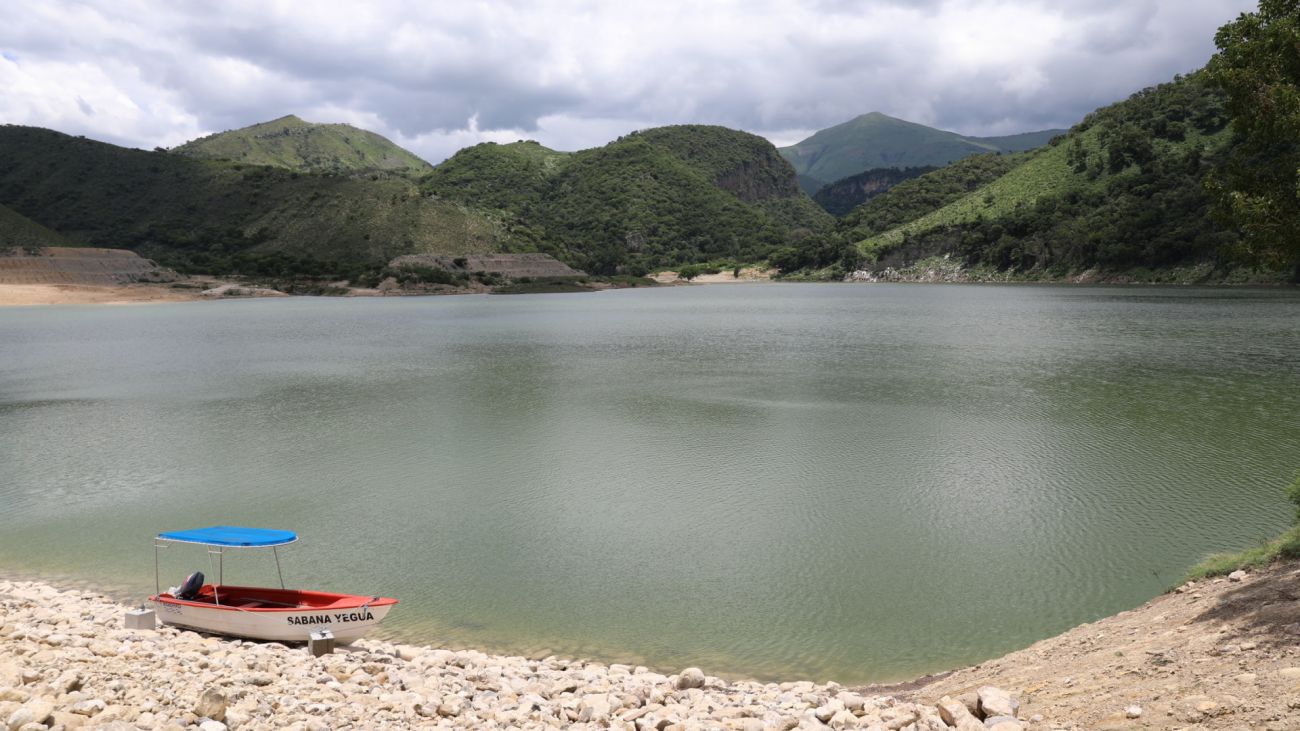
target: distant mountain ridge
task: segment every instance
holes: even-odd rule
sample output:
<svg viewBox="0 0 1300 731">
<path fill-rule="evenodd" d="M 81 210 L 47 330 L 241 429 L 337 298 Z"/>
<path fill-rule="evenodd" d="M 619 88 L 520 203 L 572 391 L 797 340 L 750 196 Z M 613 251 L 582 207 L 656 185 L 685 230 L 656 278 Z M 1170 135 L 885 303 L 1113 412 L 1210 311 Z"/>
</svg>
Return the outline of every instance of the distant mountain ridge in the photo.
<svg viewBox="0 0 1300 731">
<path fill-rule="evenodd" d="M 306 172 L 341 172 L 365 170 L 405 171 L 415 173 L 426 172 L 432 168 L 430 164 L 378 134 L 345 124 L 321 124 L 306 122 L 292 114 L 270 121 L 202 137 L 172 148 L 173 153 L 199 159 L 220 159 L 259 165 L 266 165 Z"/>
<path fill-rule="evenodd" d="M 804 190 L 812 195 L 822 186 L 876 168 L 898 168 L 940 166 L 973 155 L 994 152 L 1020 152 L 1042 146 L 1065 130 L 1052 129 L 998 137 L 980 137 L 966 136 L 891 117 L 879 112 L 872 112 L 818 132 L 802 141 L 779 150 L 795 169 Z"/>
<path fill-rule="evenodd" d="M 779 247 L 794 246 L 812 233 L 829 231 L 834 220 L 800 191 L 792 168 L 763 137 L 720 127 L 686 125 L 633 132 L 603 147 L 571 153 L 549 150 L 536 143 L 482 144 L 466 149 L 424 174 L 360 167 L 366 174 L 337 174 L 349 168 L 302 153 L 301 139 L 363 139 L 347 125 L 309 125 L 294 118 L 282 118 L 232 135 L 205 138 L 173 152 L 130 149 L 38 128 L 0 125 L 0 206 L 0 233 L 10 229 L 46 241 L 129 249 L 185 272 L 350 279 L 371 275 L 396 257 L 414 254 L 460 256 L 539 252 L 593 274 L 643 274 L 656 268 L 711 262 L 757 263 Z"/>
</svg>

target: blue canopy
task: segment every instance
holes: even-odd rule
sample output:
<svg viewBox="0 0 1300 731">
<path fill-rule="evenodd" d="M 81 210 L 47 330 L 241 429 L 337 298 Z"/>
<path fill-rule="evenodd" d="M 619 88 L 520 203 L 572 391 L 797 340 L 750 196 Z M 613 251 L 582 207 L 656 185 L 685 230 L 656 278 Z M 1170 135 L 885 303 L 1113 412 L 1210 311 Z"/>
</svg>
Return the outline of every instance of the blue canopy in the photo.
<svg viewBox="0 0 1300 731">
<path fill-rule="evenodd" d="M 290 531 L 231 526 L 212 526 L 198 529 L 160 533 L 158 539 L 208 545 L 240 547 L 266 547 L 283 545 L 296 541 L 297 535 Z"/>
</svg>

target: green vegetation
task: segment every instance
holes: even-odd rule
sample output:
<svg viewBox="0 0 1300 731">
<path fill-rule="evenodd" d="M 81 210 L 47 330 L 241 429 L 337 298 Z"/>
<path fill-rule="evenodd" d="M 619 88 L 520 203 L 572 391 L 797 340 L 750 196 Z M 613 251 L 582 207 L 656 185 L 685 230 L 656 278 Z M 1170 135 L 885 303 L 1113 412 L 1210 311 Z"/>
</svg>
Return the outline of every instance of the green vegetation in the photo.
<svg viewBox="0 0 1300 731">
<path fill-rule="evenodd" d="M 1223 94 L 1198 73 L 1139 92 L 1127 100 L 1096 111 L 1069 132 L 1042 149 L 1020 155 L 976 157 L 901 184 L 850 213 L 840 223 L 836 237 L 858 243 L 859 264 L 872 268 L 901 267 L 927 257 L 948 253 L 969 266 L 1061 276 L 1090 269 L 1113 272 L 1140 269 L 1156 270 L 1210 263 L 1213 269 L 1226 269 L 1239 238 L 1235 230 L 1213 218 L 1213 201 L 1202 182 L 1219 166 L 1234 143 L 1228 131 Z"/>
<path fill-rule="evenodd" d="M 831 228 L 834 220 L 800 192 L 792 169 L 765 139 L 719 127 L 683 126 L 636 132 L 601 148 L 570 154 L 548 150 L 533 142 L 479 145 L 462 151 L 416 181 L 405 174 L 375 170 L 362 173 L 304 172 L 287 168 L 315 157 L 272 157 L 264 140 L 327 140 L 346 128 L 287 119 L 200 141 L 181 154 L 126 149 L 46 130 L 13 126 L 0 127 L 0 203 L 77 243 L 131 249 L 180 271 L 246 275 L 309 285 L 301 279 L 371 281 L 396 256 L 411 253 L 462 254 L 541 250 L 592 274 L 641 276 L 652 269 L 713 260 L 761 261 L 775 250 Z M 252 139 L 260 152 L 241 156 L 274 165 L 194 158 L 193 152 Z M 357 142 L 350 130 L 343 141 Z"/>
<path fill-rule="evenodd" d="M 68 246 L 67 241 L 57 233 L 33 221 L 5 206 L 0 205 L 0 255 L 8 253 L 17 253 L 18 250 L 35 251 L 45 247 Z"/>
<path fill-rule="evenodd" d="M 642 275 L 656 268 L 674 267 L 720 258 L 747 261 L 763 260 L 773 251 L 830 228 L 833 220 L 800 192 L 793 171 L 764 138 L 719 127 L 685 125 L 648 130 L 625 136 L 603 147 L 570 154 L 554 152 L 534 143 L 485 144 L 462 150 L 421 180 L 421 190 L 440 199 L 496 208 L 514 251 L 540 250 L 590 273 Z"/>
<path fill-rule="evenodd" d="M 476 206 L 501 210 L 522 218 L 532 217 L 540 206 L 549 182 L 559 171 L 570 155 L 545 148 L 535 141 L 521 141 L 507 144 L 484 143 L 463 149 L 436 167 L 420 181 L 420 188 L 427 193 Z M 527 239 L 530 232 L 520 231 Z"/>
<path fill-rule="evenodd" d="M 1008 155 L 987 154 L 972 156 L 914 179 L 902 182 L 845 215 L 839 222 L 838 230 L 854 240 L 863 240 L 924 216 L 966 196 L 973 191 L 994 181 L 1028 159 L 1029 155 L 1023 153 Z"/>
<path fill-rule="evenodd" d="M 580 282 L 569 278 L 549 278 L 539 280 L 519 281 L 494 288 L 490 293 L 495 294 L 529 294 L 590 292 L 596 290 L 584 282 Z"/>
<path fill-rule="evenodd" d="M 1279 559 L 1292 558 L 1300 558 L 1300 473 L 1287 488 L 1288 499 L 1298 506 L 1293 526 L 1279 536 L 1262 542 L 1258 545 L 1236 553 L 1220 553 L 1209 556 L 1190 570 L 1184 580 L 1195 580 L 1215 576 L 1225 575 L 1239 569 L 1252 568 L 1261 568 Z"/>
<path fill-rule="evenodd" d="M 305 274 L 344 278 L 362 268 L 381 266 L 397 255 L 409 253 L 464 254 L 501 251 L 506 236 L 495 218 L 461 205 L 426 199 L 406 177 L 384 173 L 356 176 L 302 173 L 273 167 L 194 159 L 168 153 L 127 149 L 47 130 L 7 125 L 0 128 L 0 203 L 79 244 L 130 249 L 180 271 L 271 276 Z"/>
<path fill-rule="evenodd" d="M 273 166 L 306 172 L 342 172 L 372 170 L 424 172 L 431 168 L 429 164 L 380 135 L 345 124 L 313 124 L 290 115 L 278 119 L 240 129 L 218 133 L 191 141 L 172 149 L 173 153 L 193 158 L 229 160 L 248 164 Z"/>
<path fill-rule="evenodd" d="M 939 169 L 934 166 L 899 168 L 877 168 L 860 173 L 823 186 L 812 196 L 814 201 L 830 214 L 837 216 L 844 216 L 863 203 L 884 193 L 900 183 Z"/>
<path fill-rule="evenodd" d="M 1219 50 L 1206 68 L 1209 79 L 1227 92 L 1226 105 L 1237 139 L 1224 164 L 1214 172 L 1211 184 L 1223 214 L 1242 228 L 1242 252 L 1251 260 L 1295 268 L 1295 280 L 1300 281 L 1300 180 L 1300 0 L 1261 0 L 1258 12 L 1243 15 L 1219 30 L 1214 39 Z"/>
<path fill-rule="evenodd" d="M 792 163 L 806 191 L 812 195 L 823 185 L 875 168 L 900 168 L 924 166 L 941 166 L 972 155 L 993 152 L 1019 152 L 1040 146 L 1062 131 L 1048 130 L 1004 137 L 984 138 L 968 137 L 887 116 L 876 111 L 819 132 L 792 146 L 780 149 L 780 153 Z"/>
</svg>

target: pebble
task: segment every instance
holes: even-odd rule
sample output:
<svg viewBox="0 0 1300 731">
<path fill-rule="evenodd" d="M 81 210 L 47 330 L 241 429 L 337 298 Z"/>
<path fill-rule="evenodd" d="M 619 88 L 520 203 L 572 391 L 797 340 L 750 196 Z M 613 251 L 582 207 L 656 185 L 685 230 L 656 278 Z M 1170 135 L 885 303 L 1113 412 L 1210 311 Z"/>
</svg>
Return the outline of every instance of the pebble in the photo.
<svg viewBox="0 0 1300 731">
<path fill-rule="evenodd" d="M 1125 708 L 1125 717 L 1129 719 L 1136 719 L 1141 717 L 1143 712 L 1142 707 L 1135 705 Z"/>
<path fill-rule="evenodd" d="M 1248 575 L 1246 571 L 1242 570 L 1237 570 L 1232 572 L 1228 575 L 1228 579 L 1233 582 L 1239 582 L 1244 580 Z"/>
</svg>

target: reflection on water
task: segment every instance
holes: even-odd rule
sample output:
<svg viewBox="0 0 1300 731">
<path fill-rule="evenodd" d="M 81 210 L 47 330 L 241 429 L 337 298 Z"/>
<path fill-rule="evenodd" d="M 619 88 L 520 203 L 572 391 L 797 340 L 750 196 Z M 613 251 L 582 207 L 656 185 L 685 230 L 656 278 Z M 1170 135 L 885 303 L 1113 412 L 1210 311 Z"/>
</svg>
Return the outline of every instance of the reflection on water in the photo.
<svg viewBox="0 0 1300 731">
<path fill-rule="evenodd" d="M 862 681 L 900 678 L 984 659 L 1155 595 L 1205 552 L 1242 546 L 1282 528 L 1290 515 L 1280 490 L 1300 462 L 1300 297 L 1291 292 L 1113 288 L 741 285 L 573 295 L 352 300 L 302 299 L 99 308 L 0 309 L 0 575 L 61 575 L 138 595 L 153 588 L 151 535 L 160 530 L 230 522 L 296 529 L 304 542 L 283 552 L 288 580 L 298 585 L 399 596 L 388 630 L 409 639 L 532 654 L 558 653 L 739 674 Z M 274 582 L 271 562 L 254 556 L 227 558 L 227 578 Z M 205 563 L 204 554 L 167 553 L 164 584 Z"/>
</svg>

